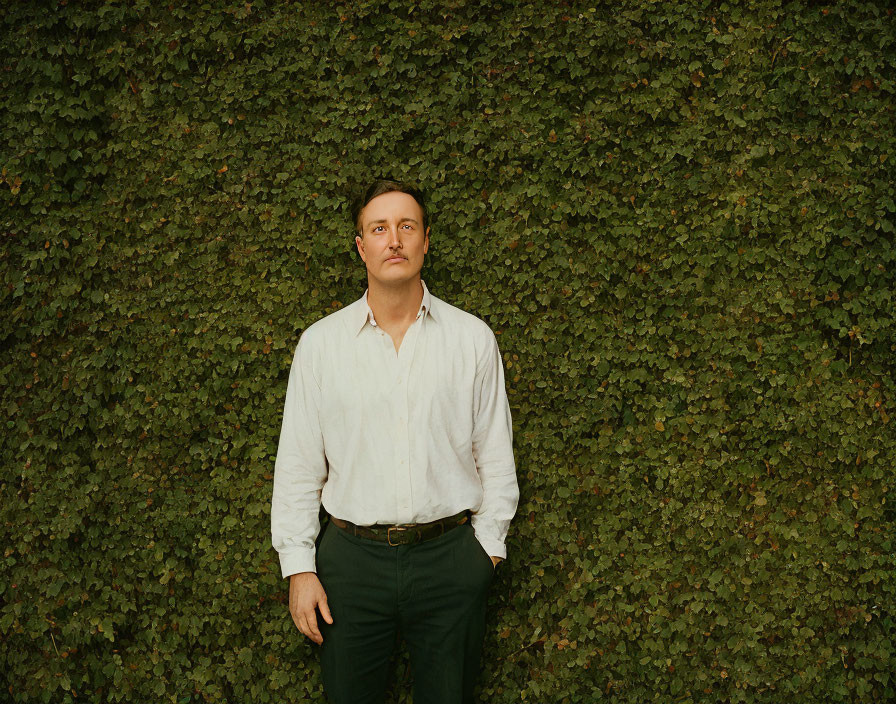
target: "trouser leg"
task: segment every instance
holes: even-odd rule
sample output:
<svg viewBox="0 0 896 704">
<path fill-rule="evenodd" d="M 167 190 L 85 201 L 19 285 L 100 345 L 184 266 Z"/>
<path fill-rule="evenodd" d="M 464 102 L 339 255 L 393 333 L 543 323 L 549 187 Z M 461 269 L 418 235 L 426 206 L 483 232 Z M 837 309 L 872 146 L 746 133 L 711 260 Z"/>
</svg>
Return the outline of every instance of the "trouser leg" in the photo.
<svg viewBox="0 0 896 704">
<path fill-rule="evenodd" d="M 436 539 L 409 546 L 400 553 L 398 568 L 403 578 L 399 580 L 401 585 L 399 615 L 402 633 L 407 643 L 414 677 L 414 704 L 472 704 L 473 691 L 479 672 L 484 633 L 488 589 L 495 573 L 491 560 L 476 538 L 471 525 L 467 523 Z"/>
<path fill-rule="evenodd" d="M 317 552 L 317 572 L 327 596 L 329 608 L 334 622 L 328 625 L 320 616 L 318 621 L 323 641 L 320 650 L 323 685 L 328 700 L 334 704 L 379 704 L 384 701 L 390 658 L 396 638 L 396 553 L 344 533 L 332 523 L 328 523 Z"/>
</svg>

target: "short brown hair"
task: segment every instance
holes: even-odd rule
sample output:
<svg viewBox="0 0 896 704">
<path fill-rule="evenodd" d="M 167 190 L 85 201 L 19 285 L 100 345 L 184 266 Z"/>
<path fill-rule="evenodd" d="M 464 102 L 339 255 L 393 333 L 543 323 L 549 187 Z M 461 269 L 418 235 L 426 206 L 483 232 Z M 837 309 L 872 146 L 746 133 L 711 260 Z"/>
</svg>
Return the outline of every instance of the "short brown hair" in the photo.
<svg viewBox="0 0 896 704">
<path fill-rule="evenodd" d="M 413 184 L 386 179 L 377 179 L 371 183 L 353 199 L 350 212 L 353 227 L 359 236 L 363 234 L 359 220 L 362 210 L 373 198 L 384 193 L 395 191 L 402 192 L 412 196 L 420 206 L 422 213 L 422 229 L 425 234 L 428 224 L 428 218 L 424 195 L 421 190 Z"/>
</svg>

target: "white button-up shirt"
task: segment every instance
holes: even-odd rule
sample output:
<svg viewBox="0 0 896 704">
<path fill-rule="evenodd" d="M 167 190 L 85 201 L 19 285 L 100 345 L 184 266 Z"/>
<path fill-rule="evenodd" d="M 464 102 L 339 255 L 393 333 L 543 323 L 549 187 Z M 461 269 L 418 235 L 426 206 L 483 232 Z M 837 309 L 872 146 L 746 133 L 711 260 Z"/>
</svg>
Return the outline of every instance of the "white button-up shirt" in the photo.
<svg viewBox="0 0 896 704">
<path fill-rule="evenodd" d="M 408 328 L 396 353 L 392 338 L 377 325 L 367 301 L 367 290 L 361 298 L 309 326 L 299 339 L 291 365 L 275 467 L 271 511 L 272 544 L 279 554 L 283 577 L 315 569 L 315 540 L 320 530 L 319 509 L 321 503 L 329 514 L 359 525 L 429 522 L 470 508 L 475 535 L 489 555 L 506 558 L 505 538 L 519 498 L 512 444 L 512 422 L 504 384 L 503 366 L 495 335 L 484 321 L 434 296 L 422 281 L 423 297 L 416 319 Z"/>
</svg>

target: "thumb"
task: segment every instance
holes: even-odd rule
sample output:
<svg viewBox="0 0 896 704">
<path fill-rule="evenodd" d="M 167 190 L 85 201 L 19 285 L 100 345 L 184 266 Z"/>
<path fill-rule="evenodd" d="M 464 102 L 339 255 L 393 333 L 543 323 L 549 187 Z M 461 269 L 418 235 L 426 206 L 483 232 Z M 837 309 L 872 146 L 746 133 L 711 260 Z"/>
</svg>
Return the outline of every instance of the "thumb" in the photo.
<svg viewBox="0 0 896 704">
<path fill-rule="evenodd" d="M 328 607 L 326 596 L 325 596 L 319 601 L 318 605 L 322 616 L 327 623 L 332 624 L 333 620 L 330 611 Z"/>
</svg>

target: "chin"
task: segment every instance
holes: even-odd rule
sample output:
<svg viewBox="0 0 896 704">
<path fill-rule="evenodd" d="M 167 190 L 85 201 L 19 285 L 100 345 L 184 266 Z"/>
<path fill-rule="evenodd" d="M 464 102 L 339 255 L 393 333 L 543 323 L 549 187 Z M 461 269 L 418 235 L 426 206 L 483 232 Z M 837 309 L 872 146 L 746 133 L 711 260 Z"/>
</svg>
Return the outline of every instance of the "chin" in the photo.
<svg viewBox="0 0 896 704">
<path fill-rule="evenodd" d="M 418 272 L 398 271 L 400 272 L 386 272 L 382 275 L 378 277 L 383 283 L 401 283 L 415 279 Z"/>
</svg>

